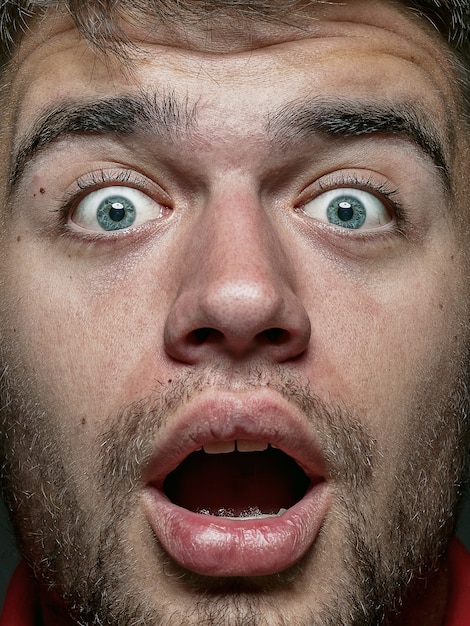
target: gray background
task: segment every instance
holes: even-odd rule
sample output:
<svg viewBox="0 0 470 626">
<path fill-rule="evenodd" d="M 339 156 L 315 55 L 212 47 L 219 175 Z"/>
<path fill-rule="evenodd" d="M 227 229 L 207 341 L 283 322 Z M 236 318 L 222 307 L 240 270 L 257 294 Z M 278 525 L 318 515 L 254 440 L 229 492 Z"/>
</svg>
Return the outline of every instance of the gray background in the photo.
<svg viewBox="0 0 470 626">
<path fill-rule="evenodd" d="M 4 505 L 0 499 L 0 606 L 2 605 L 6 587 L 9 579 L 13 571 L 18 560 L 18 556 L 15 549 L 12 531 L 8 521 Z M 470 487 L 466 495 L 459 518 L 457 533 L 460 538 L 466 545 L 470 551 Z"/>
</svg>

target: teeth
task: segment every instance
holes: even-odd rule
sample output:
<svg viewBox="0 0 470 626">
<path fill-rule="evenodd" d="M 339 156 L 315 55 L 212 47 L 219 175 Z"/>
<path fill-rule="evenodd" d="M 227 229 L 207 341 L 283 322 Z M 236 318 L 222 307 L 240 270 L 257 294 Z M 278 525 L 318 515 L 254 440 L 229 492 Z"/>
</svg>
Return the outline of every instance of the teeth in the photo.
<svg viewBox="0 0 470 626">
<path fill-rule="evenodd" d="M 241 452 L 246 452 L 263 451 L 267 449 L 268 445 L 266 442 L 253 440 L 237 440 L 236 442 L 237 450 Z"/>
<path fill-rule="evenodd" d="M 262 519 L 277 517 L 281 516 L 287 510 L 283 508 L 278 511 L 278 513 L 267 514 L 263 514 L 257 507 L 251 507 L 250 509 L 242 512 L 242 514 L 236 517 L 234 515 L 233 519 L 241 520 Z"/>
<path fill-rule="evenodd" d="M 235 441 L 218 441 L 209 443 L 203 446 L 204 451 L 209 454 L 213 454 L 228 453 L 235 451 Z"/>
<path fill-rule="evenodd" d="M 275 517 L 279 517 L 285 513 L 287 509 L 282 508 L 275 514 L 263 514 L 258 507 L 252 507 L 242 512 L 239 516 L 235 516 L 233 510 L 224 508 L 219 509 L 216 514 L 212 513 L 207 509 L 198 509 L 197 513 L 205 515 L 213 515 L 217 517 L 221 517 L 234 520 L 254 520 L 271 518 Z"/>
<path fill-rule="evenodd" d="M 208 443 L 203 446 L 204 451 L 209 454 L 217 454 L 234 452 L 236 448 L 240 452 L 248 452 L 263 451 L 268 448 L 268 443 L 257 440 L 245 440 L 242 439 L 234 441 L 217 441 Z"/>
</svg>

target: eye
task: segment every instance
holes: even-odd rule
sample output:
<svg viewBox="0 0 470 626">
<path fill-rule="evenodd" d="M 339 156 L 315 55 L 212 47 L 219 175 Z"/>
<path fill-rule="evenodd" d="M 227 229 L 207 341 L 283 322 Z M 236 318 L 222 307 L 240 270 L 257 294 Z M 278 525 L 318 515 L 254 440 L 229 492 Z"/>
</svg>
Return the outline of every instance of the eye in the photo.
<svg viewBox="0 0 470 626">
<path fill-rule="evenodd" d="M 332 224 L 334 226 L 354 230 L 377 228 L 392 221 L 392 218 L 384 203 L 371 193 L 359 189 L 349 188 L 342 188 L 328 191 L 321 194 L 302 207 L 303 212 L 308 216 L 319 221 Z"/>
<path fill-rule="evenodd" d="M 112 186 L 99 189 L 90 193 L 81 200 L 73 212 L 71 222 L 84 229 L 99 232 L 110 232 L 128 229 L 162 217 L 164 213 L 164 206 L 153 200 L 146 194 L 135 188 L 122 186 Z"/>
</svg>

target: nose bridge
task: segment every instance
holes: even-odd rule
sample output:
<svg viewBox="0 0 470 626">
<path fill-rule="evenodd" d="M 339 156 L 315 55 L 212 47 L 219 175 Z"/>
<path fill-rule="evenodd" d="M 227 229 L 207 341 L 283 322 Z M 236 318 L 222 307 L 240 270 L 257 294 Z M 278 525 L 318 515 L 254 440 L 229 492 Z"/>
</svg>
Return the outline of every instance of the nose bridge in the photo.
<svg viewBox="0 0 470 626">
<path fill-rule="evenodd" d="M 165 330 L 165 340 L 168 352 L 177 359 L 189 362 L 196 362 L 209 357 L 214 352 L 242 356 L 255 352 L 268 353 L 280 361 L 302 352 L 308 342 L 310 327 L 308 317 L 295 293 L 289 271 L 289 265 L 282 241 L 272 220 L 255 192 L 240 185 L 233 191 L 212 193 L 197 218 L 189 240 L 184 260 L 183 274 L 177 297 L 170 311 Z"/>
<path fill-rule="evenodd" d="M 202 220 L 200 236 L 203 249 L 199 255 L 200 260 L 205 266 L 206 273 L 199 276 L 210 281 L 210 291 L 221 289 L 223 293 L 230 284 L 244 286 L 246 295 L 260 289 L 267 289 L 270 283 L 279 281 L 281 268 L 287 269 L 286 258 L 282 264 L 282 247 L 268 215 L 257 199 L 247 193 L 236 192 L 225 198 L 220 196 L 213 198 L 207 209 L 206 218 Z"/>
<path fill-rule="evenodd" d="M 234 191 L 214 193 L 208 200 L 205 208 L 201 215 L 193 242 L 195 246 L 190 254 L 191 264 L 188 287 L 190 291 L 197 290 L 196 298 L 202 315 L 210 326 L 220 326 L 220 315 L 235 316 L 230 325 L 232 333 L 246 333 L 250 320 L 254 329 L 258 324 L 265 325 L 268 319 L 277 318 L 285 305 L 286 285 L 289 281 L 288 260 L 285 255 L 282 244 L 267 211 L 262 205 L 256 193 L 238 188 Z"/>
</svg>

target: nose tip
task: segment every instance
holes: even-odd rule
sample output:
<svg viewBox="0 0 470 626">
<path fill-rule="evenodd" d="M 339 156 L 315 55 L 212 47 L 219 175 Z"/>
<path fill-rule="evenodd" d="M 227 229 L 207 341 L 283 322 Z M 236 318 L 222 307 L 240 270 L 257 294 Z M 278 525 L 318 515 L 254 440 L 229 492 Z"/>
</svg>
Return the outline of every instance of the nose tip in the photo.
<svg viewBox="0 0 470 626">
<path fill-rule="evenodd" d="M 217 284 L 211 283 L 202 293 L 195 288 L 183 291 L 177 299 L 169 315 L 164 338 L 167 352 L 176 360 L 193 364 L 200 363 L 216 356 L 243 359 L 251 357 L 264 357 L 280 363 L 296 358 L 304 352 L 310 340 L 310 320 L 305 310 L 294 294 L 280 284 L 245 279 L 247 280 L 223 281 Z"/>
</svg>

